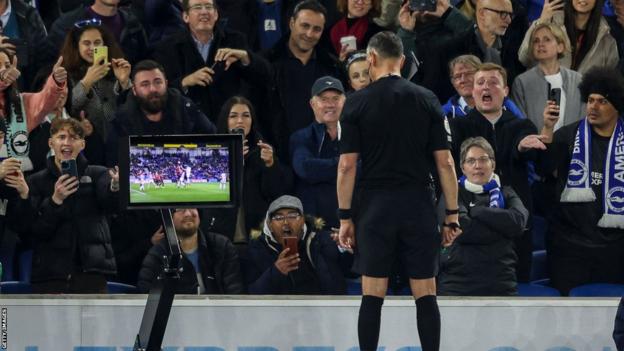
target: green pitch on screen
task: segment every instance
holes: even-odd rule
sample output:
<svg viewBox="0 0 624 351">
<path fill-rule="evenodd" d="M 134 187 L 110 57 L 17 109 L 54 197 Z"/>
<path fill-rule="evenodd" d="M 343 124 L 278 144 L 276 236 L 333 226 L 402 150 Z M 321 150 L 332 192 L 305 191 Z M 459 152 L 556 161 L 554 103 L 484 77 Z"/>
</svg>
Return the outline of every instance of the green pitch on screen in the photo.
<svg viewBox="0 0 624 351">
<path fill-rule="evenodd" d="M 139 190 L 140 184 L 131 184 L 130 203 L 155 203 L 178 202 L 207 202 L 230 201 L 230 196 L 229 181 L 224 189 L 220 189 L 220 183 L 193 183 L 183 187 L 177 188 L 175 183 L 166 183 L 164 187 L 160 188 L 145 184 L 143 191 Z"/>
</svg>

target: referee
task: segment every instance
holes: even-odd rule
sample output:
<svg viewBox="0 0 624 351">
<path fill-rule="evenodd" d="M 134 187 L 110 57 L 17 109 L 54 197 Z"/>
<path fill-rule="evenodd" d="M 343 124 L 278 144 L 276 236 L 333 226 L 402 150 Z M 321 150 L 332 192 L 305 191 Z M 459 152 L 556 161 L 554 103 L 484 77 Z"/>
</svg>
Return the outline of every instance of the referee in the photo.
<svg viewBox="0 0 624 351">
<path fill-rule="evenodd" d="M 340 225 L 339 239 L 342 246 L 355 248 L 354 269 L 361 274 L 363 295 L 358 318 L 358 336 L 361 351 L 377 350 L 380 326 L 381 309 L 385 296 L 393 262 L 399 258 L 410 278 L 410 287 L 417 306 L 417 326 L 423 351 L 439 350 L 440 336 L 440 316 L 436 298 L 435 276 L 437 271 L 437 255 L 440 245 L 440 240 L 432 196 L 428 186 L 432 164 L 435 163 L 444 195 L 448 201 L 443 236 L 445 240 L 451 240 L 461 233 L 458 223 L 457 182 L 453 159 L 448 148 L 441 107 L 433 93 L 402 78 L 399 72 L 404 61 L 402 41 L 392 32 L 380 32 L 370 39 L 367 50 L 367 59 L 370 65 L 369 72 L 373 81 L 367 88 L 354 93 L 346 101 L 341 119 L 340 155 L 337 183 Z M 361 158 L 361 174 L 358 180 L 358 188 L 354 195 L 357 158 Z"/>
</svg>

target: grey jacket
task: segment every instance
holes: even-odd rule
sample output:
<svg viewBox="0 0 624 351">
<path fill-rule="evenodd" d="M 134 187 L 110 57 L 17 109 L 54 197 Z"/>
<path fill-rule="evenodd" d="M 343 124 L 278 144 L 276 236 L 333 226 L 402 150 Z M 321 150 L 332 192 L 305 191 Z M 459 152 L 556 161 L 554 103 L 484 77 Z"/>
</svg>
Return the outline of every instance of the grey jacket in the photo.
<svg viewBox="0 0 624 351">
<path fill-rule="evenodd" d="M 538 132 L 543 128 L 543 112 L 545 107 L 548 94 L 548 84 L 541 69 L 536 66 L 515 78 L 512 88 L 511 98 L 527 117 L 530 120 L 536 125 Z M 566 101 L 563 125 L 567 125 L 581 119 L 585 116 L 585 103 L 581 101 L 581 95 L 578 86 L 583 76 L 575 71 L 562 67 L 560 69 L 563 82 L 563 90 L 566 96 Z"/>
<path fill-rule="evenodd" d="M 599 30 L 596 40 L 577 69 L 579 73 L 583 74 L 591 68 L 595 66 L 611 68 L 615 68 L 619 60 L 619 56 L 615 39 L 611 36 L 609 26 L 604 18 L 601 18 Z M 535 63 L 529 50 L 529 45 L 533 31 L 540 20 L 536 20 L 532 24 L 525 36 L 518 53 L 518 60 L 526 67 L 532 67 Z M 562 15 L 555 15 L 550 21 L 559 26 L 563 33 L 567 33 L 566 32 Z M 562 66 L 569 68 L 571 65 L 571 51 L 566 51 L 561 61 Z M 569 43 L 569 39 L 566 34 L 567 43 Z"/>
</svg>

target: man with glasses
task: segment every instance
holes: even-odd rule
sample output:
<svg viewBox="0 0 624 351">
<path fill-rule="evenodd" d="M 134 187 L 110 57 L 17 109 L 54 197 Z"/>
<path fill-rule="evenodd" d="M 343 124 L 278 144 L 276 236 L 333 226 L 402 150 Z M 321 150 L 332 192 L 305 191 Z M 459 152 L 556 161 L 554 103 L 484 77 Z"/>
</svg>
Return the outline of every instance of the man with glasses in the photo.
<svg viewBox="0 0 624 351">
<path fill-rule="evenodd" d="M 338 226 L 338 219 L 335 211 L 338 206 L 336 194 L 336 178 L 339 154 L 338 147 L 338 122 L 345 100 L 343 84 L 335 78 L 328 76 L 318 78 L 312 87 L 312 96 L 309 101 L 314 113 L 315 121 L 307 127 L 295 132 L 290 139 L 290 147 L 293 169 L 297 176 L 296 183 L 296 190 L 304 205 L 308 214 L 323 218 L 326 223 L 326 228 Z"/>
<path fill-rule="evenodd" d="M 273 201 L 269 206 L 260 236 L 250 241 L 244 261 L 245 274 L 250 294 L 285 294 L 330 295 L 344 294 L 346 290 L 345 274 L 349 269 L 351 261 L 351 253 L 341 252 L 327 231 L 319 231 L 314 222 L 306 220 L 301 201 L 296 197 L 285 195 Z"/>
<path fill-rule="evenodd" d="M 58 57 L 58 53 L 69 29 L 73 26 L 83 26 L 88 24 L 103 25 L 112 33 L 122 49 L 125 57 L 132 65 L 145 57 L 147 52 L 147 38 L 142 24 L 132 11 L 119 7 L 120 0 L 95 0 L 91 6 L 79 7 L 60 16 L 52 25 L 41 52 L 44 62 L 52 62 Z"/>
<path fill-rule="evenodd" d="M 235 95 L 244 95 L 249 97 L 254 94 L 254 88 L 264 85 L 269 77 L 268 64 L 258 55 L 249 50 L 245 36 L 218 23 L 219 11 L 217 4 L 214 0 L 183 0 L 183 20 L 187 25 L 187 30 L 182 31 L 162 41 L 153 54 L 154 60 L 162 64 L 171 82 L 171 86 L 177 88 L 198 105 L 201 111 L 215 123 L 222 105 L 229 98 Z"/>
<path fill-rule="evenodd" d="M 33 243 L 32 285 L 34 293 L 106 293 L 106 277 L 116 274 L 116 266 L 106 214 L 116 210 L 118 206 L 119 176 L 117 168 L 110 169 L 100 166 L 91 166 L 81 152 L 85 148 L 84 131 L 80 123 L 72 118 L 56 118 L 51 123 L 49 145 L 55 154 L 48 159 L 47 168 L 32 175 L 28 180 L 32 210 L 31 232 Z M 71 165 L 65 168 L 64 163 Z"/>
<path fill-rule="evenodd" d="M 510 0 L 480 0 L 476 2 L 475 22 L 473 26 L 467 26 L 457 15 L 458 11 L 449 5 L 447 0 L 438 0 L 438 7 L 436 11 L 424 14 L 420 12 L 411 12 L 407 6 L 402 7 L 399 17 L 402 29 L 399 33 L 405 43 L 409 44 L 406 48 L 414 47 L 417 40 L 433 39 L 426 52 L 415 52 L 416 57 L 425 62 L 422 69 L 434 79 L 440 75 L 450 73 L 446 64 L 459 55 L 470 54 L 477 56 L 483 62 L 491 62 L 504 66 L 508 73 L 508 84 L 512 84 L 514 77 L 526 70 L 518 60 L 517 53 L 528 26 L 524 8 L 519 4 Z M 443 22 L 442 28 L 424 33 L 415 30 L 424 19 L 431 21 L 431 17 L 438 18 Z M 441 37 L 437 34 L 442 30 L 452 34 Z M 439 97 L 445 100 L 449 95 Z M 513 31 L 507 31 L 513 26 Z"/>
<path fill-rule="evenodd" d="M 220 234 L 209 232 L 203 232 L 200 228 L 200 217 L 197 209 L 193 208 L 186 209 L 176 209 L 172 216 L 174 226 L 183 255 L 181 276 L 176 285 L 176 294 L 244 294 L 244 288 L 237 251 L 229 239 Z M 144 260 L 139 274 L 137 286 L 140 292 L 148 293 L 151 286 L 161 272 L 164 262 L 163 257 L 167 256 L 167 240 L 161 239 L 159 243 L 151 248 Z"/>
<path fill-rule="evenodd" d="M 509 92 L 507 81 L 506 70 L 501 66 L 491 63 L 484 63 L 478 67 L 474 77 L 473 97 L 475 101 L 475 108 L 463 118 L 457 118 L 450 121 L 454 159 L 459 160 L 460 148 L 463 142 L 468 138 L 481 136 L 487 140 L 496 152 L 496 167 L 495 171 L 500 177 L 502 184 L 511 186 L 517 193 L 527 209 L 532 210 L 532 201 L 529 181 L 527 161 L 536 160 L 535 149 L 546 149 L 540 138 L 534 135 L 537 131 L 535 126 L 530 120 L 518 118 L 510 111 L 503 108 L 503 102 Z M 523 235 L 516 240 L 516 252 L 519 257 L 519 265 L 517 269 L 518 279 L 522 281 L 528 281 L 531 263 L 532 247 L 530 231 L 526 231 Z"/>
<path fill-rule="evenodd" d="M 481 60 L 477 57 L 473 55 L 460 55 L 449 62 L 450 80 L 457 94 L 450 98 L 445 105 L 442 106 L 445 115 L 449 120 L 457 117 L 463 117 L 475 107 L 474 97 L 472 96 L 474 84 L 473 83 L 475 74 L 479 65 L 481 65 Z M 523 115 L 519 108 L 506 96 L 503 103 L 505 108 L 522 119 Z"/>
</svg>

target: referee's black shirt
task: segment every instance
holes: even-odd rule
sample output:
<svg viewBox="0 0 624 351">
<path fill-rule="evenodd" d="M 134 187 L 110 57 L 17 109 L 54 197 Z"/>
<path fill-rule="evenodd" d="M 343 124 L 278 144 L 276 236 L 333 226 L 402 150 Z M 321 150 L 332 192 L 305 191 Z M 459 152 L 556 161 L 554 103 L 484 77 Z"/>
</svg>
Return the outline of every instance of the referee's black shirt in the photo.
<svg viewBox="0 0 624 351">
<path fill-rule="evenodd" d="M 358 179 L 358 188 L 363 189 L 384 189 L 408 186 L 422 186 L 428 184 L 432 151 L 449 149 L 442 110 L 438 100 L 432 92 L 397 76 L 388 76 L 377 80 L 364 89 L 350 95 L 345 103 L 340 121 L 341 130 L 340 153 L 360 153 L 362 173 Z"/>
</svg>

